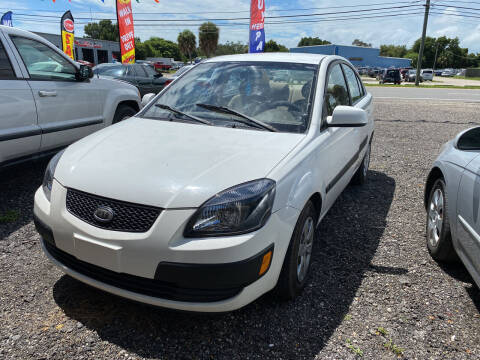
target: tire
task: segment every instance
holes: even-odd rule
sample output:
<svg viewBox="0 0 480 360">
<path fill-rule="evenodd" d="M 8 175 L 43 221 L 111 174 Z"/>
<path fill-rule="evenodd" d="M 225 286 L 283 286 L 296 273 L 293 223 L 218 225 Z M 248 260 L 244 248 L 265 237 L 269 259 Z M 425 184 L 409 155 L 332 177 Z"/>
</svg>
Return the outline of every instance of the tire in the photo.
<svg viewBox="0 0 480 360">
<path fill-rule="evenodd" d="M 439 178 L 435 182 L 430 192 L 427 209 L 426 226 L 426 241 L 428 250 L 433 259 L 439 262 L 455 262 L 458 258 L 453 246 L 452 241 L 448 212 L 448 196 L 446 190 L 446 186 L 443 178 Z"/>
<path fill-rule="evenodd" d="M 135 109 L 127 105 L 119 105 L 115 113 L 112 123 L 113 124 L 117 123 L 130 117 L 136 114 L 137 112 Z"/>
<path fill-rule="evenodd" d="M 278 280 L 275 291 L 280 298 L 286 300 L 291 300 L 301 293 L 307 282 L 312 256 L 312 251 L 316 238 L 316 227 L 318 216 L 316 209 L 312 202 L 308 201 L 301 213 L 297 221 L 284 261 L 281 273 Z M 303 257 L 298 253 L 303 250 Z"/>
<path fill-rule="evenodd" d="M 371 148 L 371 141 L 368 145 L 366 154 L 365 155 L 360 166 L 357 171 L 354 175 L 351 182 L 354 185 L 362 185 L 367 182 L 368 174 L 368 170 L 370 162 Z"/>
</svg>

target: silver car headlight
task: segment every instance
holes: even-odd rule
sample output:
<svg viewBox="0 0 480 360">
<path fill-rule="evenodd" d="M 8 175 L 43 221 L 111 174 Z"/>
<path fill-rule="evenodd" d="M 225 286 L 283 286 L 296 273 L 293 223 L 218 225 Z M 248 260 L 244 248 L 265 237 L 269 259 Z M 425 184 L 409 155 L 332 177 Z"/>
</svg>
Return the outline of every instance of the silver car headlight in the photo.
<svg viewBox="0 0 480 360">
<path fill-rule="evenodd" d="M 50 161 L 45 172 L 43 181 L 42 186 L 44 193 L 49 202 L 51 198 L 51 193 L 53 182 L 55 170 L 59 161 L 65 150 L 62 150 L 53 157 Z"/>
<path fill-rule="evenodd" d="M 275 181 L 268 179 L 260 179 L 235 186 L 219 193 L 203 204 L 194 214 L 188 223 L 184 233 L 185 237 L 202 237 L 215 236 L 236 235 L 254 231 L 262 227 L 266 222 L 271 214 L 275 195 L 275 191 L 276 185 Z"/>
</svg>

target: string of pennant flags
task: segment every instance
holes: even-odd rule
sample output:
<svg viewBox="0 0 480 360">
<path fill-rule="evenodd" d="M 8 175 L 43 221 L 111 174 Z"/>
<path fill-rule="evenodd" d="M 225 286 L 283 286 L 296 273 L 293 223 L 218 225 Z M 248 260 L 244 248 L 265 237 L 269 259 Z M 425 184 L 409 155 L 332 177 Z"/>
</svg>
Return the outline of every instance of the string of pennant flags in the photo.
<svg viewBox="0 0 480 360">
<path fill-rule="evenodd" d="M 160 0 L 153 0 L 154 2 L 159 3 L 160 3 Z M 104 0 L 99 0 L 103 3 L 106 1 Z M 136 0 L 137 3 L 140 3 L 140 0 Z M 52 0 L 54 4 L 55 2 L 56 4 L 56 0 Z M 70 2 L 73 0 L 67 0 Z"/>
</svg>

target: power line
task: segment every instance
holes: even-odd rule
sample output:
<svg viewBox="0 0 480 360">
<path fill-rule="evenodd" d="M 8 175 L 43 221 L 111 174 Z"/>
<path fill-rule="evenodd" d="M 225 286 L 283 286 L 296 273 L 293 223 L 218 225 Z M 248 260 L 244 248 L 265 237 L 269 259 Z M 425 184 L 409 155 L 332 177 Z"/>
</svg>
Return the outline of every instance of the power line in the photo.
<svg viewBox="0 0 480 360">
<path fill-rule="evenodd" d="M 386 7 L 367 9 L 344 11 L 337 12 L 317 13 L 309 14 L 287 15 L 266 16 L 265 19 L 286 18 L 293 18 L 306 17 L 321 16 L 330 15 L 347 14 L 367 12 L 375 11 L 380 10 L 395 10 L 409 8 L 417 8 L 423 5 L 409 5 Z M 221 21 L 244 20 L 250 20 L 250 17 L 241 17 L 239 18 L 221 18 L 177 19 L 134 19 L 135 22 L 153 21 L 156 22 L 175 22 L 208 21 Z M 81 17 L 76 17 L 77 20 L 116 20 L 116 18 L 103 18 Z M 35 17 L 37 17 L 40 15 L 34 15 L 28 14 L 20 13 L 16 15 Z M 58 18 L 57 16 L 51 15 L 41 15 L 42 17 L 47 18 Z"/>
<path fill-rule="evenodd" d="M 393 2 L 381 2 L 364 4 L 350 5 L 341 6 L 321 7 L 303 8 L 281 9 L 273 9 L 267 8 L 266 12 L 285 12 L 300 11 L 323 10 L 345 8 L 352 8 L 373 6 L 395 4 L 402 3 L 398 1 Z M 225 14 L 248 13 L 251 11 L 247 8 L 246 10 L 228 11 L 212 11 L 190 12 L 157 12 L 134 12 L 134 14 L 165 15 L 187 15 L 210 14 Z M 40 9 L 36 10 L 32 9 L 31 10 L 24 8 L 18 9 L 6 8 L 0 7 L 0 9 L 4 10 L 17 11 L 25 11 L 57 13 L 64 13 L 64 10 L 48 10 Z M 95 11 L 92 13 L 101 14 L 114 14 L 114 12 L 108 11 Z M 421 2 L 420 0 L 411 0 L 403 3 L 409 4 L 413 4 Z M 73 13 L 80 14 L 89 14 L 91 13 L 86 11 L 82 12 L 78 11 Z"/>
</svg>

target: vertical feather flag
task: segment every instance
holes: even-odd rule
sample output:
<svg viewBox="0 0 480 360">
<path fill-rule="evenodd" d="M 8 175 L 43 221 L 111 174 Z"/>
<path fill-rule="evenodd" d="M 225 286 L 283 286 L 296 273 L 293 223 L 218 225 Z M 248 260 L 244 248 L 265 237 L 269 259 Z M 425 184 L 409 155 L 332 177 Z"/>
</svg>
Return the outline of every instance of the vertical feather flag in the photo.
<svg viewBox="0 0 480 360">
<path fill-rule="evenodd" d="M 62 49 L 66 55 L 75 60 L 74 51 L 74 20 L 72 15 L 70 11 L 64 13 L 61 19 L 61 27 L 62 45 Z"/>
<path fill-rule="evenodd" d="M 121 63 L 126 64 L 135 63 L 135 50 L 134 29 L 134 25 L 131 5 L 131 0 L 116 0 L 117 21 L 118 25 L 120 43 L 121 55 Z"/>
<path fill-rule="evenodd" d="M 251 0 L 250 32 L 249 37 L 250 37 L 249 52 L 253 53 L 264 52 L 265 40 L 264 24 L 265 14 L 265 0 Z"/>
<path fill-rule="evenodd" d="M 0 21 L 0 25 L 8 26 L 13 27 L 12 18 L 12 13 L 11 11 L 7 11 L 1 18 Z"/>
</svg>

